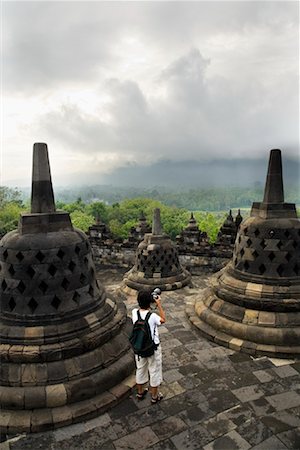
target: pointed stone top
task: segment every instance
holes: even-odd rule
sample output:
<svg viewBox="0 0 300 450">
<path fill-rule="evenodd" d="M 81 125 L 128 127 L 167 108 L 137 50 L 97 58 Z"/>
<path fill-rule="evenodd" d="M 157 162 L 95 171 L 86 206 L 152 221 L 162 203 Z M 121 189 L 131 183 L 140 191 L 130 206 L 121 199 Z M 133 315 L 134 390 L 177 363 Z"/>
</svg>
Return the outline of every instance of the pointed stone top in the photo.
<svg viewBox="0 0 300 450">
<path fill-rule="evenodd" d="M 153 214 L 152 235 L 161 235 L 163 234 L 162 229 L 160 214 L 160 210 L 159 208 L 155 208 Z"/>
<path fill-rule="evenodd" d="M 227 220 L 232 221 L 233 221 L 232 211 L 230 208 L 229 213 L 227 217 Z"/>
<path fill-rule="evenodd" d="M 265 187 L 263 203 L 274 203 L 276 204 L 284 202 L 283 177 L 282 179 L 282 167 L 281 150 L 277 149 L 270 150 L 269 164 Z"/>
<path fill-rule="evenodd" d="M 191 215 L 190 219 L 193 220 L 194 220 L 194 216 L 192 211 L 191 214 Z"/>
<path fill-rule="evenodd" d="M 51 176 L 48 154 L 47 144 L 43 143 L 35 143 L 33 149 L 33 158 L 32 181 L 31 204 L 31 213 L 51 213 L 55 212 L 55 204 Z"/>
</svg>

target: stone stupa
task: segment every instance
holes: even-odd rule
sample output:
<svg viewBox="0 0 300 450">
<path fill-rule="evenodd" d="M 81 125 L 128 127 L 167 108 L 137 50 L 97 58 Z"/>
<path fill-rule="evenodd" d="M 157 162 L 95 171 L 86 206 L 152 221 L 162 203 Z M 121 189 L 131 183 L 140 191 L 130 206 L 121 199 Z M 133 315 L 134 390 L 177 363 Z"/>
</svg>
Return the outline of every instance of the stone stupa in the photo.
<svg viewBox="0 0 300 450">
<path fill-rule="evenodd" d="M 145 233 L 143 241 L 139 244 L 136 252 L 135 263 L 132 269 L 124 275 L 123 284 L 127 287 L 138 291 L 143 290 L 151 290 L 157 286 L 162 290 L 172 290 L 181 288 L 190 283 L 191 277 L 190 273 L 181 266 L 175 246 L 169 237 L 163 233 L 160 216 L 160 208 L 155 208 L 153 218 L 152 233 Z"/>
<path fill-rule="evenodd" d="M 271 150 L 263 202 L 253 204 L 250 217 L 241 223 L 236 239 L 232 261 L 220 272 L 211 278 L 211 286 L 199 295 L 194 308 L 189 307 L 187 311 L 191 321 L 209 338 L 222 345 L 257 356 L 266 355 L 275 357 L 300 358 L 300 221 L 297 217 L 295 205 L 284 201 L 281 154 L 280 150 Z"/>
<path fill-rule="evenodd" d="M 7 234 L 0 242 L 0 299 L 1 305 L 0 336 L 1 378 L 0 397 L 1 401 L 0 430 L 3 434 L 40 431 L 65 425 L 91 417 L 108 409 L 130 390 L 131 374 L 134 368 L 133 356 L 127 338 L 128 326 L 125 307 L 107 296 L 103 286 L 97 281 L 90 246 L 85 233 L 73 227 L 68 213 L 56 211 L 46 144 L 34 144 L 31 213 L 21 215 L 18 229 Z"/>
</svg>

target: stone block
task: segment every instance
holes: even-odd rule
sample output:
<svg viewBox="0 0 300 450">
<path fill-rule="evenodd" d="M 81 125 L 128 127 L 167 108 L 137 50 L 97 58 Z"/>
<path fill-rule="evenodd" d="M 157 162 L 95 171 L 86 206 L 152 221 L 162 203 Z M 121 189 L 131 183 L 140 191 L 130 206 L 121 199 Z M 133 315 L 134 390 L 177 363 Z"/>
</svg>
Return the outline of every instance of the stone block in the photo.
<svg viewBox="0 0 300 450">
<path fill-rule="evenodd" d="M 4 361 L 8 361 L 9 359 L 9 352 L 11 345 L 7 344 L 0 343 L 0 358 L 1 362 Z"/>
<path fill-rule="evenodd" d="M 22 359 L 22 360 L 24 363 L 29 362 L 38 362 L 40 361 L 40 357 L 39 346 L 24 346 L 23 350 Z"/>
<path fill-rule="evenodd" d="M 37 385 L 44 385 L 47 383 L 48 377 L 48 367 L 46 363 L 43 364 L 39 363 L 35 365 L 36 377 L 36 381 Z"/>
<path fill-rule="evenodd" d="M 61 384 L 49 385 L 51 386 L 46 386 L 46 403 L 48 408 L 51 408 L 65 405 L 67 402 L 67 394 L 65 386 L 63 383 L 59 383 Z"/>
<path fill-rule="evenodd" d="M 243 340 L 236 338 L 232 338 L 229 342 L 229 348 L 234 349 L 232 350 L 240 351 L 241 348 L 244 342 Z"/>
<path fill-rule="evenodd" d="M 9 353 L 8 358 L 9 356 L 9 361 L 19 363 L 22 361 L 23 347 L 25 346 L 21 345 L 11 345 L 9 349 Z"/>
<path fill-rule="evenodd" d="M 11 413 L 11 414 L 7 429 L 7 430 L 9 434 L 20 433 L 24 432 L 26 433 L 30 432 L 32 411 L 15 411 Z"/>
<path fill-rule="evenodd" d="M 117 400 L 122 400 L 120 399 L 124 398 L 130 394 L 131 390 L 128 386 L 122 383 L 119 383 L 119 384 L 110 389 L 109 392 L 116 397 Z"/>
<path fill-rule="evenodd" d="M 54 428 L 53 422 L 52 411 L 51 409 L 36 409 L 32 411 L 31 420 L 31 431 L 34 432 L 38 432 L 43 431 L 50 430 Z"/>
<path fill-rule="evenodd" d="M 258 320 L 258 324 L 261 325 L 265 325 L 274 326 L 276 321 L 276 317 L 274 312 L 264 311 L 260 311 L 259 313 Z"/>
<path fill-rule="evenodd" d="M 24 409 L 24 404 L 25 392 L 23 388 L 17 387 L 12 387 L 0 386 L 0 400 L 1 405 L 7 409 Z"/>
<path fill-rule="evenodd" d="M 8 366 L 8 376 L 9 384 L 12 386 L 20 386 L 21 382 L 21 366 L 20 364 L 10 363 Z M 4 365 L 2 362 L 2 366 Z"/>
<path fill-rule="evenodd" d="M 243 323 L 249 324 L 254 325 L 252 324 L 257 324 L 258 320 L 259 311 L 254 310 L 246 309 L 244 314 Z"/>
<path fill-rule="evenodd" d="M 73 419 L 72 412 L 71 408 L 67 405 L 66 405 L 62 407 L 56 407 L 52 409 L 53 426 L 56 428 L 69 425 L 72 423 Z"/>
<path fill-rule="evenodd" d="M 46 406 L 46 394 L 45 387 L 35 387 L 33 388 L 25 388 L 25 409 L 45 408 Z"/>
<path fill-rule="evenodd" d="M 35 385 L 36 383 L 37 378 L 36 371 L 36 365 L 34 364 L 22 364 L 22 385 Z"/>
<path fill-rule="evenodd" d="M 87 400 L 84 400 L 80 402 L 76 402 L 69 405 L 72 415 L 72 420 L 74 423 L 79 421 L 91 419 L 91 418 L 95 417 L 96 413 L 97 413 L 97 409 L 94 403 L 91 399 Z"/>
<path fill-rule="evenodd" d="M 25 327 L 25 332 L 24 336 L 25 340 L 41 339 L 43 342 L 44 336 L 44 327 L 42 326 L 37 326 L 33 327 Z"/>
</svg>

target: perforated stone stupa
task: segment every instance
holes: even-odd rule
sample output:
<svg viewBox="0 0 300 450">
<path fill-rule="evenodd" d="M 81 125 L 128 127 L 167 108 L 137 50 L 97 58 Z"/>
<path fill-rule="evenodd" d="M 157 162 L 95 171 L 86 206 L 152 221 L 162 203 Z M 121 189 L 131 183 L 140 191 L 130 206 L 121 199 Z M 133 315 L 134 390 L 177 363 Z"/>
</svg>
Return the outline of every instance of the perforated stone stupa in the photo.
<svg viewBox="0 0 300 450">
<path fill-rule="evenodd" d="M 154 210 L 152 233 L 146 233 L 143 240 L 139 245 L 137 249 L 134 267 L 130 271 L 125 274 L 124 279 L 125 286 L 137 290 L 152 289 L 157 286 L 162 290 L 172 290 L 181 288 L 189 283 L 191 279 L 190 273 L 182 267 L 179 261 L 177 251 L 175 246 L 169 237 L 163 233 L 160 216 L 160 208 Z"/>
<path fill-rule="evenodd" d="M 253 204 L 250 217 L 241 223 L 235 244 L 233 259 L 224 269 L 211 279 L 211 286 L 200 295 L 195 305 L 195 309 L 189 308 L 188 313 L 192 322 L 209 338 L 220 344 L 255 355 L 270 355 L 280 357 L 300 357 L 300 221 L 297 217 L 295 204 L 284 203 L 281 154 L 281 150 L 271 150 L 263 202 Z"/>
<path fill-rule="evenodd" d="M 102 285 L 97 281 L 90 246 L 85 234 L 72 226 L 68 212 L 56 212 L 46 144 L 34 144 L 31 213 L 21 215 L 18 229 L 7 234 L 0 242 L 0 290 L 1 310 L 0 333 L 1 380 L 0 395 L 1 402 L 0 429 L 1 433 L 35 432 L 72 423 L 104 411 L 129 390 L 128 377 L 134 368 L 133 356 L 128 344 L 127 333 L 127 323 L 125 307 L 107 296 Z"/>
</svg>

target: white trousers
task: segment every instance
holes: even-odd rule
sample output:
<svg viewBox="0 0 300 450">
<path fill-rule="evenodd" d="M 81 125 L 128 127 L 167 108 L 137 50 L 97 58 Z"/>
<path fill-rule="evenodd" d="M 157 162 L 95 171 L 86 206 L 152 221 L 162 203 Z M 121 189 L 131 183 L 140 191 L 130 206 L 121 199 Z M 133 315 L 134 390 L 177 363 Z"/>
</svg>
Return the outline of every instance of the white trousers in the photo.
<svg viewBox="0 0 300 450">
<path fill-rule="evenodd" d="M 144 384 L 148 382 L 150 375 L 150 387 L 158 387 L 162 382 L 162 357 L 161 346 L 159 345 L 157 349 L 152 356 L 144 358 L 135 355 L 136 367 L 136 384 Z"/>
</svg>

